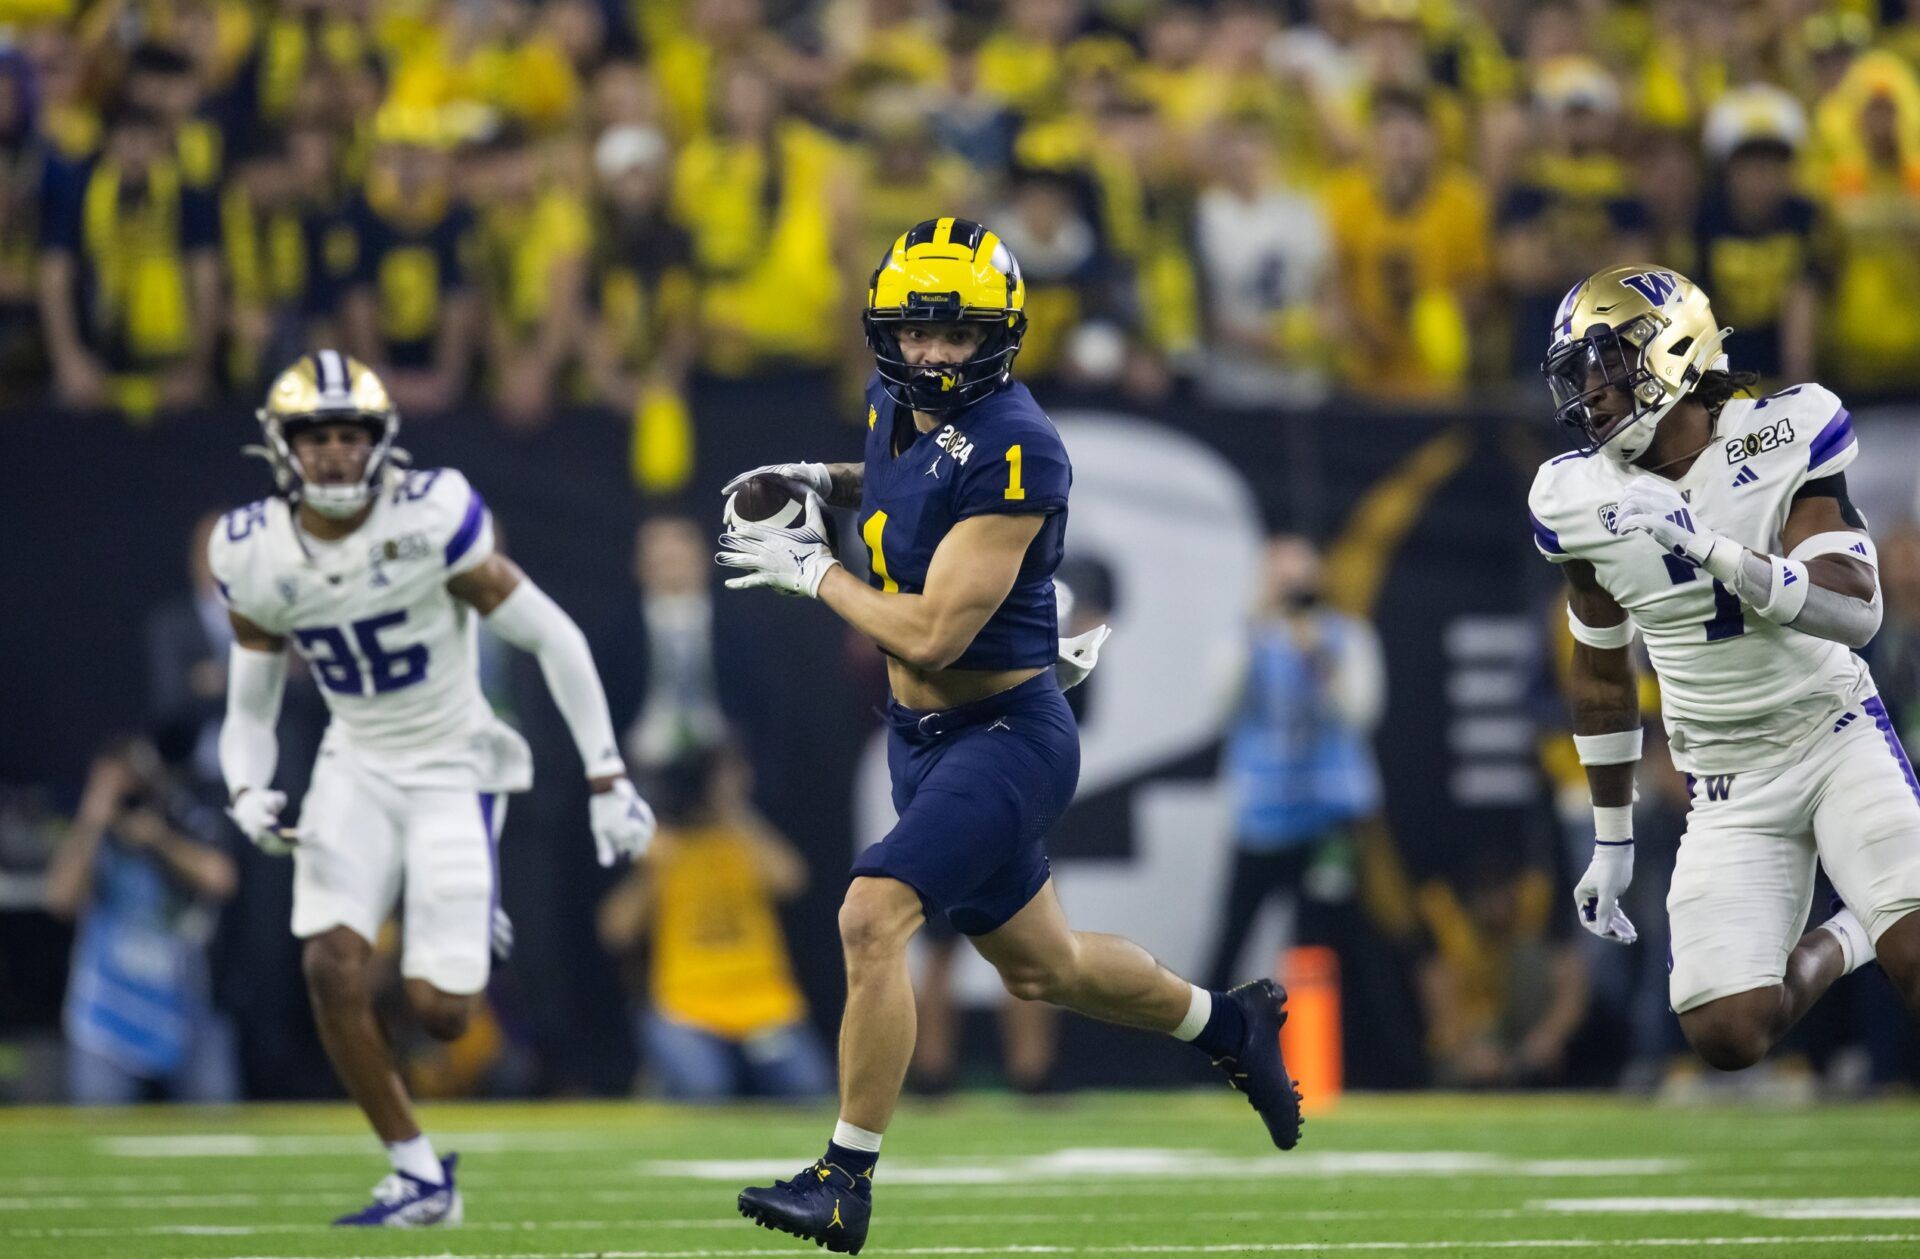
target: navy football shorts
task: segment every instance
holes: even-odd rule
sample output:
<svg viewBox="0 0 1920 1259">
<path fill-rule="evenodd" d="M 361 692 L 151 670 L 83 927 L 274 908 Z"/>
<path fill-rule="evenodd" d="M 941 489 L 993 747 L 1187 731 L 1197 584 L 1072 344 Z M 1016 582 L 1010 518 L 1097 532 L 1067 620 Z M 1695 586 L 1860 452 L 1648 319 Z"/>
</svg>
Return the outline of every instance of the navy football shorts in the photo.
<svg viewBox="0 0 1920 1259">
<path fill-rule="evenodd" d="M 1050 876 L 1044 837 L 1072 800 L 1079 776 L 1080 754 L 1077 724 L 1050 669 L 1000 694 L 950 709 L 923 711 L 890 704 L 888 755 L 897 823 L 887 836 L 856 858 L 852 875 L 894 878 L 918 892 L 929 920 L 942 912 L 955 929 L 967 935 L 985 934 L 1004 924 L 1034 897 Z"/>
</svg>

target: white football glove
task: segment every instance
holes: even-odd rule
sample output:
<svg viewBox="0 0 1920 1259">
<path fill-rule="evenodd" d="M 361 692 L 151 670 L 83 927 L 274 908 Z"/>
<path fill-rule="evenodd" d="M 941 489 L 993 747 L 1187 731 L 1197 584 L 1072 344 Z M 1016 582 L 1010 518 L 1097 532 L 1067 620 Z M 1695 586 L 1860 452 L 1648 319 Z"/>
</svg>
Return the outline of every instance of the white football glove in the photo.
<svg viewBox="0 0 1920 1259">
<path fill-rule="evenodd" d="M 810 462 L 797 462 L 761 466 L 736 476 L 722 487 L 722 496 L 729 496 L 743 488 L 748 481 L 759 476 L 771 476 L 785 482 L 794 497 L 803 497 L 809 492 L 825 499 L 831 494 L 832 485 L 830 472 L 826 463 Z"/>
<path fill-rule="evenodd" d="M 295 832 L 280 825 L 278 816 L 286 803 L 285 793 L 276 790 L 245 788 L 227 809 L 228 815 L 247 838 L 268 855 L 285 856 L 292 852 L 296 841 Z"/>
<path fill-rule="evenodd" d="M 1704 566 L 1709 553 L 1721 537 L 1698 518 L 1692 505 L 1685 500 L 1673 483 L 1654 475 L 1644 474 L 1632 479 L 1617 505 L 1616 528 L 1620 533 L 1643 532 L 1665 549 L 1697 567 Z"/>
<path fill-rule="evenodd" d="M 814 598 L 827 572 L 838 563 L 828 547 L 821 497 L 810 492 L 806 496 L 806 522 L 803 526 L 784 528 L 743 521 L 720 538 L 723 549 L 715 558 L 721 565 L 749 570 L 746 574 L 728 579 L 725 584 L 728 589 L 768 588 L 787 595 Z"/>
<path fill-rule="evenodd" d="M 1055 669 L 1056 678 L 1062 690 L 1069 690 L 1084 681 L 1097 665 L 1099 650 L 1112 631 L 1110 626 L 1103 624 L 1080 635 L 1059 640 Z"/>
<path fill-rule="evenodd" d="M 631 859 L 643 854 L 657 828 L 654 813 L 629 780 L 623 777 L 616 780 L 608 790 L 593 793 L 590 797 L 590 822 L 601 867 L 611 867 L 622 857 Z"/>
<path fill-rule="evenodd" d="M 1575 887 L 1574 898 L 1581 925 L 1595 936 L 1624 944 L 1633 944 L 1637 939 L 1637 930 L 1619 906 L 1620 898 L 1630 886 L 1633 869 L 1634 842 L 1630 840 L 1618 843 L 1596 843 L 1590 865 Z"/>
</svg>

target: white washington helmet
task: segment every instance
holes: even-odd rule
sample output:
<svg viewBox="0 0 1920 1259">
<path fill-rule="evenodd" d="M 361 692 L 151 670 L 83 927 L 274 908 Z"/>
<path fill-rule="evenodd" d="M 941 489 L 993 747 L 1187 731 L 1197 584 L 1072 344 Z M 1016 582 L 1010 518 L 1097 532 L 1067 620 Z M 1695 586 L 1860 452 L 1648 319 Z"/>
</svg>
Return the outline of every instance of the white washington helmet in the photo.
<svg viewBox="0 0 1920 1259">
<path fill-rule="evenodd" d="M 1563 298 L 1554 319 L 1548 356 L 1542 366 L 1555 399 L 1555 419 L 1582 434 L 1585 451 L 1599 451 L 1628 466 L 1646 451 L 1662 418 L 1712 370 L 1726 369 L 1721 347 L 1730 329 L 1719 326 L 1703 290 L 1675 271 L 1645 264 L 1606 268 L 1578 284 Z M 1592 406 L 1609 387 L 1625 392 L 1632 408 L 1622 417 L 1596 415 Z"/>
<path fill-rule="evenodd" d="M 381 380 L 366 366 L 339 351 L 322 349 L 304 356 L 274 380 L 264 405 L 256 412 L 266 444 L 247 449 L 268 459 L 278 490 L 291 501 L 303 502 L 324 515 L 337 518 L 351 517 L 366 505 L 389 462 L 405 463 L 405 454 L 394 447 L 401 420 Z M 360 480 L 346 485 L 310 484 L 290 441 L 304 427 L 328 423 L 348 423 L 366 428 L 374 445 Z"/>
</svg>

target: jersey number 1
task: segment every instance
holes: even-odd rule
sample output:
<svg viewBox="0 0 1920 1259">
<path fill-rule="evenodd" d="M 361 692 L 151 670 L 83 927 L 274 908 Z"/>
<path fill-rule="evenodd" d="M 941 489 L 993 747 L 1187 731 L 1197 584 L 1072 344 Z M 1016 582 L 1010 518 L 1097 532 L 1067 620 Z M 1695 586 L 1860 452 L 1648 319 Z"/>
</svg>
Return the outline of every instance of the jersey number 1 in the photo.
<svg viewBox="0 0 1920 1259">
<path fill-rule="evenodd" d="M 1743 635 L 1745 631 L 1743 610 L 1738 598 L 1717 579 L 1712 582 L 1715 610 L 1714 615 L 1705 623 L 1706 641 L 1715 642 Z M 1671 554 L 1662 557 L 1674 585 L 1696 580 L 1700 572 Z"/>
<path fill-rule="evenodd" d="M 886 593 L 898 593 L 899 585 L 889 574 L 883 548 L 885 527 L 888 520 L 886 512 L 877 510 L 862 527 L 862 536 L 870 552 L 870 567 L 872 574 L 880 579 L 882 591 Z"/>
</svg>

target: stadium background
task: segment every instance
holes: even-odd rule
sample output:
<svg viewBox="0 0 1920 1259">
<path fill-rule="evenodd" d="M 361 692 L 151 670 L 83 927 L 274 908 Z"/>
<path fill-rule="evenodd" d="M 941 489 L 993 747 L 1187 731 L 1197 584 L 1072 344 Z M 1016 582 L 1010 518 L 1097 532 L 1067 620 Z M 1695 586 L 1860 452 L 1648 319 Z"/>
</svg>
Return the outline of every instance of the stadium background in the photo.
<svg viewBox="0 0 1920 1259">
<path fill-rule="evenodd" d="M 0 623 L 7 700 L 1 710 L 0 1095 L 50 1094 L 69 930 L 41 911 L 42 868 L 104 739 L 160 720 L 145 661 L 147 617 L 183 592 L 194 521 L 264 492 L 262 469 L 238 458 L 264 378 L 299 345 L 340 342 L 396 376 L 420 466 L 458 465 L 486 492 L 508 548 L 588 630 L 623 721 L 640 701 L 618 628 L 636 599 L 630 556 L 637 522 L 685 513 L 711 529 L 726 476 L 776 458 L 846 458 L 856 446 L 860 286 L 886 240 L 931 213 L 972 213 L 1001 231 L 1025 265 L 1034 327 L 1018 370 L 1062 425 L 1078 465 L 1070 555 L 1112 576 L 1116 638 L 1086 697 L 1088 777 L 1055 845 L 1065 897 L 1084 926 L 1124 924 L 1176 966 L 1196 966 L 1215 927 L 1231 840 L 1216 764 L 1228 712 L 1193 683 L 1250 611 L 1262 534 L 1298 530 L 1327 549 L 1329 603 L 1375 623 L 1387 655 L 1383 816 L 1358 830 L 1346 966 L 1349 1080 L 1379 1087 L 1428 1083 L 1417 983 L 1472 883 L 1496 865 L 1537 874 L 1556 914 L 1583 838 L 1555 691 L 1556 575 L 1533 555 L 1521 513 L 1533 466 L 1564 441 L 1544 417 L 1542 308 L 1597 265 L 1646 256 L 1688 270 L 1741 332 L 1735 363 L 1781 384 L 1815 375 L 1851 401 L 1867 450 L 1854 487 L 1890 560 L 1882 681 L 1905 723 L 1920 716 L 1910 663 L 1920 612 L 1911 556 L 1920 418 L 1902 409 L 1920 381 L 1920 26 L 1900 3 L 1520 4 L 1378 0 L 1283 3 L 569 3 L 52 3 L 0 14 L 0 406 L 14 455 L 0 464 L 0 570 L 15 604 Z M 624 1093 L 638 1064 L 616 967 L 592 932 L 609 879 L 592 865 L 574 755 L 528 661 L 512 660 L 492 693 L 532 738 L 540 784 L 511 811 L 501 862 L 520 946 L 494 991 L 497 1039 L 441 1078 L 446 1092 Z M 853 844 L 871 832 L 877 660 L 817 607 L 725 594 L 715 603 L 723 695 L 753 762 L 756 801 L 806 856 L 813 887 L 783 914 L 799 978 L 823 1029 L 840 1001 L 833 912 Z M 332 1096 L 285 929 L 289 873 L 228 835 L 242 877 L 214 944 L 217 1001 L 236 1020 L 249 1096 Z M 1920 1059 L 1877 975 L 1846 983 L 1794 1046 L 1821 1070 L 1865 1045 L 1856 1084 L 1910 1080 Z M 1628 1058 L 1626 1023 L 1658 978 L 1581 939 L 1595 994 L 1568 1082 L 1612 1084 Z M 1202 1078 L 1171 1046 L 1077 1022 L 1066 1027 L 1065 1083 L 1142 1083 Z M 152 176 L 110 189 L 102 169 L 147 144 Z M 982 1075 L 993 1049 L 983 1014 L 967 1042 Z M 296 790 L 306 770 L 290 737 L 282 777 Z M 310 685 L 287 722 L 316 719 Z"/>
</svg>

